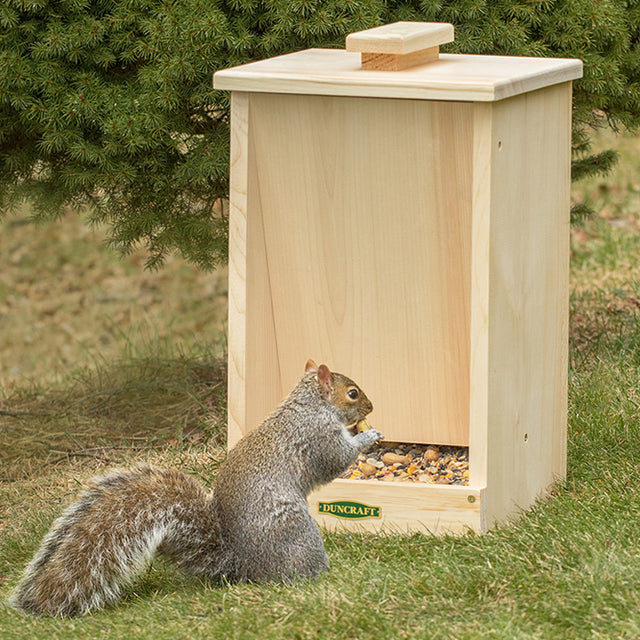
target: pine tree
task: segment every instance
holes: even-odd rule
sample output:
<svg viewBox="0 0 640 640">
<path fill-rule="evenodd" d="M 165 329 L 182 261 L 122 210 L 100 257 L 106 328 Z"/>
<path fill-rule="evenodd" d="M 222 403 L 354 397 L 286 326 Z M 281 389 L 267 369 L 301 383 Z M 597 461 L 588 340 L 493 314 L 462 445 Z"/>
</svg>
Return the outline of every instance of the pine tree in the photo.
<svg viewBox="0 0 640 640">
<path fill-rule="evenodd" d="M 214 70 L 312 46 L 342 46 L 347 33 L 402 19 L 451 22 L 456 26 L 456 40 L 444 50 L 459 52 L 582 58 L 586 73 L 574 88 L 574 177 L 607 170 L 615 161 L 615 153 L 590 154 L 591 128 L 604 125 L 632 129 L 640 125 L 640 0 L 411 0 L 399 1 L 363 0 L 4 0 L 0 7 L 0 211 L 7 212 L 27 198 L 39 217 L 59 216 L 67 207 L 89 206 L 93 219 L 109 224 L 111 244 L 125 253 L 142 241 L 150 250 L 149 266 L 158 266 L 169 252 L 178 251 L 195 264 L 209 268 L 225 260 L 227 223 L 223 204 L 227 195 L 229 156 L 229 95 L 213 90 L 211 80 Z"/>
</svg>

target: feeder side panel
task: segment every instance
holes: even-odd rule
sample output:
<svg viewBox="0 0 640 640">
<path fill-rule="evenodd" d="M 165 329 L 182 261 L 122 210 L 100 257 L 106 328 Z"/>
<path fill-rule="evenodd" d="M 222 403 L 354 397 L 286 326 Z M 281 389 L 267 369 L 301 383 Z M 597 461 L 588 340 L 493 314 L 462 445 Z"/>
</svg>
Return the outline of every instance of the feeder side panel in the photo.
<svg viewBox="0 0 640 640">
<path fill-rule="evenodd" d="M 526 509 L 554 480 L 564 477 L 566 470 L 569 263 L 571 83 L 565 83 L 493 104 L 491 195 L 488 364 L 488 401 L 486 473 L 486 505 L 489 525 L 513 512 L 513 505 Z"/>
<path fill-rule="evenodd" d="M 256 120 L 252 94 L 233 92 L 232 97 L 232 122 L 229 252 L 229 305 L 228 388 L 228 448 L 232 447 L 247 432 L 261 423 L 282 400 L 293 384 L 283 387 L 277 354 L 271 286 L 264 241 L 264 229 L 259 189 L 257 165 L 266 160 L 256 157 L 255 130 L 262 125 Z M 307 355 L 300 353 L 296 363 L 296 378 L 302 377 Z"/>
<path fill-rule="evenodd" d="M 232 92 L 231 99 L 230 183 L 229 232 L 229 277 L 228 310 L 228 427 L 227 445 L 229 448 L 243 436 L 242 430 L 246 424 L 245 389 L 246 363 L 246 294 L 247 186 L 248 152 L 248 122 L 249 94 L 242 92 Z"/>
</svg>

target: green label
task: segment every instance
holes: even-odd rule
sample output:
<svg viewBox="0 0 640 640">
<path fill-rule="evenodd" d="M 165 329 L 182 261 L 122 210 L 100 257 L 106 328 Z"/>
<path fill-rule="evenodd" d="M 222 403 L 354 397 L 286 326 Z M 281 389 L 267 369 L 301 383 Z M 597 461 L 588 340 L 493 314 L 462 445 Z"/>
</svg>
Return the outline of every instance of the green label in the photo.
<svg viewBox="0 0 640 640">
<path fill-rule="evenodd" d="M 350 519 L 381 518 L 381 511 L 380 507 L 366 505 L 358 502 L 350 501 L 335 501 L 333 502 L 318 502 L 318 510 L 320 514 L 326 514 L 341 518 Z"/>
</svg>

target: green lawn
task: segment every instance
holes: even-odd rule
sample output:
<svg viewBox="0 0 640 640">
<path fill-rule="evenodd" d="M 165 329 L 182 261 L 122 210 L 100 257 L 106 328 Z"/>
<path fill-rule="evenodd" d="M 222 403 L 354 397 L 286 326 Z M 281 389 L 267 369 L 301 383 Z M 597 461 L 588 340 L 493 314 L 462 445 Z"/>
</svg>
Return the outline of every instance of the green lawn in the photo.
<svg viewBox="0 0 640 640">
<path fill-rule="evenodd" d="M 421 534 L 389 536 L 334 534 L 324 536 L 333 570 L 319 580 L 296 587 L 245 585 L 218 587 L 184 578 L 162 562 L 156 562 L 118 606 L 80 619 L 60 620 L 30 618 L 0 606 L 0 638 L 56 639 L 61 638 L 237 638 L 241 639 L 348 638 L 640 638 L 640 251 L 639 208 L 640 144 L 630 137 L 614 141 L 624 158 L 615 175 L 579 186 L 601 214 L 572 231 L 572 274 L 568 478 L 530 511 L 482 536 L 436 537 Z M 5 596 L 56 514 L 78 489 L 78 482 L 109 466 L 146 460 L 182 468 L 210 484 L 223 454 L 224 371 L 210 352 L 193 349 L 186 353 L 151 344 L 140 352 L 87 365 L 81 374 L 39 386 L 15 384 L 5 395 L 0 410 L 42 415 L 0 416 L 0 434 L 13 434 L 2 443 L 6 451 L 23 437 L 19 450 L 0 458 L 5 472 L 0 488 L 0 597 Z M 110 437 L 113 420 L 117 426 L 117 438 Z M 137 403 L 149 409 L 132 412 Z M 179 424 L 176 433 L 166 425 Z"/>
</svg>

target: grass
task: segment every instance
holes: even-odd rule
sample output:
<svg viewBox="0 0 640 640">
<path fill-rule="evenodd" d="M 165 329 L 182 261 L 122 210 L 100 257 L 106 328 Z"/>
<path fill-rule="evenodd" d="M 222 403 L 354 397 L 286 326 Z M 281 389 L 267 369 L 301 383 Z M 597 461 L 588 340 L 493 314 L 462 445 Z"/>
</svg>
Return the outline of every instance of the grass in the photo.
<svg viewBox="0 0 640 640">
<path fill-rule="evenodd" d="M 107 250 L 101 230 L 89 227 L 77 215 L 69 214 L 63 220 L 33 225 L 27 211 L 0 222 L 0 387 L 6 391 L 33 383 L 46 386 L 55 381 L 66 379 L 82 366 L 94 367 L 121 357 L 135 357 L 152 351 L 215 352 L 218 357 L 224 356 L 226 321 L 226 296 L 227 278 L 225 270 L 213 273 L 197 272 L 178 258 L 171 258 L 163 270 L 156 272 L 143 271 L 146 253 L 141 249 L 122 259 Z"/>
<path fill-rule="evenodd" d="M 0 638 L 236 638 L 240 639 L 371 638 L 640 638 L 640 441 L 638 424 L 640 403 L 640 211 L 635 176 L 640 175 L 640 143 L 629 137 L 615 140 L 623 159 L 615 175 L 579 186 L 600 214 L 572 231 L 572 270 L 568 479 L 522 516 L 482 536 L 436 537 L 425 534 L 377 536 L 369 534 L 327 534 L 325 540 L 333 571 L 314 582 L 294 588 L 257 585 L 213 586 L 181 576 L 169 565 L 156 561 L 118 606 L 75 620 L 36 619 L 0 607 Z M 175 328 L 170 341 L 138 340 L 136 326 L 126 326 L 118 357 L 87 357 L 79 374 L 51 379 L 41 386 L 14 380 L 0 408 L 50 416 L 0 416 L 0 453 L 5 473 L 0 486 L 0 597 L 6 594 L 57 513 L 77 491 L 79 482 L 108 466 L 145 460 L 181 468 L 209 485 L 223 456 L 221 437 L 224 421 L 224 368 L 216 352 L 189 342 L 189 331 Z M 39 441 L 43 446 L 9 457 L 8 449 L 25 451 L 26 443 Z M 604 136 L 600 143 L 609 146 L 613 140 Z M 172 351 L 171 340 L 182 346 Z"/>
<path fill-rule="evenodd" d="M 224 439 L 225 375 L 224 362 L 180 355 L 172 357 L 155 354 L 147 357 L 130 358 L 90 371 L 81 371 L 62 388 L 55 387 L 35 393 L 31 390 L 27 393 L 15 391 L 5 399 L 5 406 L 20 407 L 15 410 L 4 409 L 0 413 L 3 425 L 0 435 L 0 480 L 9 481 L 28 477 L 45 465 L 50 466 L 84 458 L 109 464 L 113 462 L 114 452 L 158 448 L 185 443 L 196 445 L 207 443 L 222 444 Z"/>
</svg>

